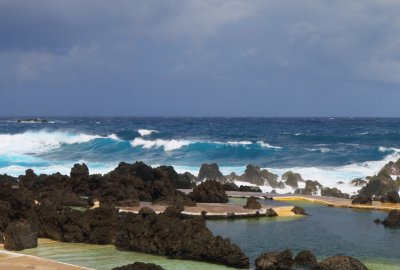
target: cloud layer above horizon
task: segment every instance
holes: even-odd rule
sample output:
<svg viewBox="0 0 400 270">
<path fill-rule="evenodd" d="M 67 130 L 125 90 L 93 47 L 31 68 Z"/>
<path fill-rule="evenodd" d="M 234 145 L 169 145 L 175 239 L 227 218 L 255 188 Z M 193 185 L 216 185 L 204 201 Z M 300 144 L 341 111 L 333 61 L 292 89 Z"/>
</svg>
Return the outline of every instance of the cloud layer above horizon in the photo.
<svg viewBox="0 0 400 270">
<path fill-rule="evenodd" d="M 336 0 L 328 1 L 306 0 L 252 0 L 165 0 L 130 1 L 126 0 L 72 0 L 64 1 L 42 0 L 0 0 L 0 115 L 91 115 L 186 116 L 400 116 L 398 105 L 400 98 L 400 2 L 395 0 Z"/>
</svg>

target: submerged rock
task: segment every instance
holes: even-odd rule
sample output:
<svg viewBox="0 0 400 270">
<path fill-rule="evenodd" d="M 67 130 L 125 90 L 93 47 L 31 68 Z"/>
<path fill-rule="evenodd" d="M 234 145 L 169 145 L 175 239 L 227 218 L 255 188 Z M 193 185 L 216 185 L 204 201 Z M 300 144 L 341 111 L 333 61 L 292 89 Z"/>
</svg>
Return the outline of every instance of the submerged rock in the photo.
<svg viewBox="0 0 400 270">
<path fill-rule="evenodd" d="M 247 198 L 247 201 L 245 206 L 244 207 L 244 208 L 249 209 L 259 209 L 261 208 L 261 204 L 258 202 L 256 197 L 250 196 L 252 197 Z"/>
<path fill-rule="evenodd" d="M 220 172 L 218 164 L 214 163 L 210 164 L 202 164 L 198 174 L 198 181 L 209 180 L 215 180 L 221 183 L 225 183 L 226 181 L 226 179 L 224 175 Z"/>
<path fill-rule="evenodd" d="M 400 228 L 400 210 L 391 210 L 388 215 L 384 220 L 382 223 L 385 227 L 398 228 Z"/>
<path fill-rule="evenodd" d="M 291 267 L 293 263 L 292 256 L 293 256 L 292 252 L 288 249 L 281 252 L 276 251 L 264 253 L 257 257 L 255 261 L 256 270 L 268 270 L 291 269 Z"/>
<path fill-rule="evenodd" d="M 359 194 L 359 195 L 355 197 L 352 201 L 352 204 L 372 204 L 372 198 L 369 196 L 363 194 Z"/>
<path fill-rule="evenodd" d="M 27 221 L 14 221 L 8 225 L 5 234 L 5 239 L 4 248 L 8 250 L 18 251 L 31 248 L 37 247 L 37 232 L 34 231 L 31 226 Z"/>
<path fill-rule="evenodd" d="M 337 255 L 337 256 L 330 257 L 326 259 L 319 263 L 317 267 L 314 269 L 333 270 L 367 270 L 367 268 L 363 263 L 356 259 L 348 256 Z"/>
<path fill-rule="evenodd" d="M 228 202 L 228 197 L 222 185 L 218 182 L 214 180 L 208 180 L 193 188 L 193 190 L 188 196 L 193 200 L 197 202 L 208 203 L 224 203 Z"/>
<path fill-rule="evenodd" d="M 135 263 L 124 266 L 118 267 L 113 268 L 112 270 L 165 270 L 164 268 L 158 265 L 151 263 L 135 262 Z"/>
</svg>

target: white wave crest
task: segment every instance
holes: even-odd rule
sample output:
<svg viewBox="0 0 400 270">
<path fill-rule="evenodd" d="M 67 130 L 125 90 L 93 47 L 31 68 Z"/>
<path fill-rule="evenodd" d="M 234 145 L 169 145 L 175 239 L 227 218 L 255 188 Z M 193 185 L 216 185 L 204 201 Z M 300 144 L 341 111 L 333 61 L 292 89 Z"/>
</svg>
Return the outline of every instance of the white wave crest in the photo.
<svg viewBox="0 0 400 270">
<path fill-rule="evenodd" d="M 253 143 L 249 141 L 229 141 L 225 144 L 232 145 L 250 145 Z M 226 143 L 221 143 L 224 144 Z"/>
<path fill-rule="evenodd" d="M 107 137 L 103 137 L 98 135 L 78 134 L 71 133 L 58 131 L 51 131 L 41 130 L 39 131 L 27 131 L 23 133 L 13 134 L 0 134 L 0 154 L 11 154 L 9 153 L 23 154 L 42 153 L 59 148 L 64 144 L 72 144 L 89 142 L 89 141 L 100 138 L 104 138 L 117 139 L 118 137 L 114 134 Z"/>
<path fill-rule="evenodd" d="M 282 147 L 276 146 L 274 146 L 268 143 L 266 143 L 262 141 L 258 141 L 257 143 L 262 147 L 265 148 L 280 149 L 282 149 Z"/>
<path fill-rule="evenodd" d="M 140 146 L 147 149 L 152 148 L 159 148 L 163 147 L 165 151 L 170 151 L 178 149 L 186 145 L 188 145 L 192 143 L 191 141 L 187 140 L 174 140 L 176 139 L 168 140 L 159 139 L 153 140 L 147 140 L 140 138 L 136 138 L 130 142 L 133 147 L 137 147 Z"/>
<path fill-rule="evenodd" d="M 156 130 L 140 129 L 137 130 L 137 131 L 142 137 L 150 135 L 154 133 L 160 133 Z"/>
</svg>

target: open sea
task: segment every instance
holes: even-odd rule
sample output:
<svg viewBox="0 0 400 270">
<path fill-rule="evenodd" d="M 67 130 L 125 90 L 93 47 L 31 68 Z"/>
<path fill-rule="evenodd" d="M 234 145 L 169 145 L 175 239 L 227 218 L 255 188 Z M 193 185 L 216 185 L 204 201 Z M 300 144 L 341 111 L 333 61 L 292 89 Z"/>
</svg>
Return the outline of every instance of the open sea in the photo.
<svg viewBox="0 0 400 270">
<path fill-rule="evenodd" d="M 38 173 L 50 173 L 59 172 L 67 174 L 74 163 L 84 162 L 89 166 L 91 173 L 104 173 L 110 171 L 121 161 L 130 162 L 143 161 L 150 165 L 173 165 L 178 172 L 188 171 L 196 175 L 202 163 L 217 162 L 224 174 L 232 172 L 243 173 L 246 164 L 258 165 L 280 175 L 289 169 L 301 173 L 304 179 L 317 180 L 326 186 L 333 187 L 340 181 L 347 183 L 354 178 L 374 175 L 386 162 L 400 158 L 400 118 L 171 118 L 167 117 L 157 118 L 105 117 L 89 118 L 85 117 L 57 118 L 46 118 L 47 123 L 17 122 L 17 118 L 0 118 L 0 172 L 16 176 L 23 173 L 28 168 L 32 168 Z M 341 186 L 342 190 L 347 191 L 347 186 Z"/>
</svg>

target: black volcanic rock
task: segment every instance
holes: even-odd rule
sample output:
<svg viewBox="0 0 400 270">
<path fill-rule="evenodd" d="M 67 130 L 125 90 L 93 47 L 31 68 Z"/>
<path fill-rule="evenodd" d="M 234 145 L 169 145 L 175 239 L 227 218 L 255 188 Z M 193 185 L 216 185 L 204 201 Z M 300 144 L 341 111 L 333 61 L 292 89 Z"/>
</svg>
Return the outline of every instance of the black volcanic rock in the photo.
<svg viewBox="0 0 400 270">
<path fill-rule="evenodd" d="M 77 178 L 84 177 L 88 178 L 89 176 L 89 170 L 86 164 L 84 162 L 81 166 L 81 164 L 74 164 L 74 165 L 70 172 L 70 177 L 73 178 Z"/>
<path fill-rule="evenodd" d="M 276 251 L 264 253 L 257 257 L 255 261 L 256 270 L 278 270 L 283 269 L 281 270 L 291 269 L 293 263 L 292 256 L 293 256 L 292 252 L 288 249 L 281 252 Z"/>
<path fill-rule="evenodd" d="M 352 204 L 372 204 L 372 198 L 363 194 L 359 194 L 359 195 L 355 197 L 352 201 Z"/>
<path fill-rule="evenodd" d="M 305 183 L 306 183 L 304 188 L 303 189 L 297 188 L 294 192 L 294 194 L 309 195 L 316 195 L 318 191 L 318 190 L 322 188 L 322 186 L 318 181 L 306 180 Z"/>
<path fill-rule="evenodd" d="M 396 191 L 390 191 L 392 192 L 387 192 L 387 194 L 383 196 L 382 196 L 380 201 L 384 203 L 400 203 L 400 197 L 398 192 Z"/>
<path fill-rule="evenodd" d="M 400 228 L 400 210 L 391 210 L 388 215 L 384 220 L 382 223 L 385 227 L 398 228 Z"/>
<path fill-rule="evenodd" d="M 263 170 L 258 166 L 252 165 L 250 164 L 246 166 L 246 168 L 244 174 L 240 176 L 241 181 L 245 181 L 259 186 L 268 185 L 274 188 L 280 187 L 279 186 L 279 184 L 277 180 L 278 179 L 278 175 L 268 172 L 268 170 Z"/>
<path fill-rule="evenodd" d="M 193 188 L 193 190 L 188 196 L 188 197 L 197 202 L 208 203 L 224 203 L 228 202 L 228 197 L 222 185 L 218 182 L 214 180 L 208 180 Z"/>
<path fill-rule="evenodd" d="M 294 188 L 297 188 L 298 186 L 298 182 L 300 181 L 304 181 L 301 176 L 301 175 L 297 173 L 293 173 L 292 171 L 287 171 L 289 172 L 285 172 L 282 176 L 282 179 L 286 185 L 288 185 Z"/>
<path fill-rule="evenodd" d="M 239 187 L 236 184 L 229 182 L 225 183 L 223 185 L 224 190 L 227 191 L 239 191 Z"/>
<path fill-rule="evenodd" d="M 377 175 L 372 177 L 368 177 L 369 181 L 368 182 L 358 193 L 363 194 L 369 196 L 382 196 L 386 194 L 387 192 L 392 191 L 398 191 L 399 189 L 398 184 L 393 180 L 392 179 L 390 175 L 385 172 L 387 171 L 382 171 Z"/>
<path fill-rule="evenodd" d="M 305 210 L 301 207 L 297 206 L 294 206 L 292 210 L 291 210 L 294 214 L 299 215 L 307 215 Z"/>
<path fill-rule="evenodd" d="M 360 178 L 356 178 L 356 179 L 351 180 L 350 184 L 351 182 L 351 186 L 352 185 L 356 187 L 361 187 L 365 186 L 368 182 L 365 180 Z"/>
<path fill-rule="evenodd" d="M 239 187 L 239 191 L 244 192 L 262 192 L 262 190 L 257 186 L 246 186 L 242 185 Z"/>
<path fill-rule="evenodd" d="M 10 223 L 7 227 L 5 234 L 5 239 L 4 248 L 8 250 L 18 251 L 31 248 L 37 247 L 37 233 L 33 229 L 30 224 L 26 221 L 15 221 Z"/>
<path fill-rule="evenodd" d="M 348 256 L 337 255 L 337 256 L 330 257 L 324 260 L 317 265 L 321 268 L 316 268 L 314 269 L 333 270 L 367 270 L 367 268 L 363 263 L 356 259 Z"/>
<path fill-rule="evenodd" d="M 295 263 L 300 266 L 312 266 L 317 264 L 317 260 L 315 256 L 311 251 L 307 250 L 303 250 L 299 252 L 294 259 Z"/>
<path fill-rule="evenodd" d="M 266 212 L 266 216 L 269 217 L 275 217 L 279 215 L 271 208 L 268 208 Z"/>
<path fill-rule="evenodd" d="M 247 198 L 247 201 L 245 206 L 244 207 L 244 208 L 249 209 L 259 209 L 261 208 L 261 204 L 258 202 L 256 197 L 250 196 L 252 197 Z"/>
<path fill-rule="evenodd" d="M 119 231 L 117 235 L 115 244 L 118 249 L 125 250 L 163 255 L 171 258 L 197 260 L 214 262 L 240 268 L 249 268 L 249 260 L 239 247 L 230 243 L 228 239 L 213 236 L 210 230 L 206 227 L 203 219 L 199 218 L 184 220 L 173 218 L 163 214 L 157 215 L 149 215 L 145 216 L 128 213 L 123 215 L 119 223 Z"/>
<path fill-rule="evenodd" d="M 321 195 L 324 196 L 331 197 L 342 198 L 346 198 L 346 199 L 350 198 L 350 195 L 346 194 L 347 193 L 342 193 L 339 189 L 335 188 L 332 188 L 326 187 L 321 189 Z"/>
<path fill-rule="evenodd" d="M 151 263 L 135 262 L 135 263 L 123 266 L 113 268 L 112 270 L 165 270 L 165 269 L 158 265 Z"/>
<path fill-rule="evenodd" d="M 394 175 L 400 175 L 400 159 L 399 159 L 395 162 L 391 161 L 384 166 L 381 170 L 380 172 L 384 172 L 385 174 Z"/>
<path fill-rule="evenodd" d="M 198 175 L 198 181 L 209 180 L 215 180 L 221 183 L 225 183 L 226 181 L 226 179 L 224 175 L 220 172 L 218 164 L 214 163 L 210 164 L 202 164 Z"/>
</svg>

